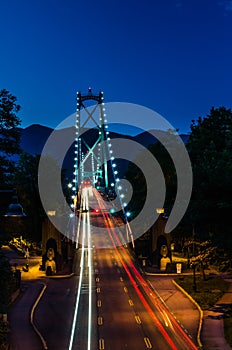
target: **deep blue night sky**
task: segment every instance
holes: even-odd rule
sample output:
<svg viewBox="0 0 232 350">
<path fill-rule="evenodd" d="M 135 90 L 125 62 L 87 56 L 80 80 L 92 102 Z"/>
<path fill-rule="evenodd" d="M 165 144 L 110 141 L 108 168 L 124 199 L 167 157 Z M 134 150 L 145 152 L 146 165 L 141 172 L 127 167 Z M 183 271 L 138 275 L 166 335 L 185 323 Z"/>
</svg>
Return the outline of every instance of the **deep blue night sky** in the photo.
<svg viewBox="0 0 232 350">
<path fill-rule="evenodd" d="M 23 127 L 36 123 L 54 127 L 70 114 L 75 112 L 76 102 L 76 91 L 87 92 L 88 86 L 92 86 L 93 92 L 104 91 L 105 102 L 130 102 L 146 106 L 158 112 L 183 133 L 188 132 L 191 120 L 207 114 L 212 106 L 218 107 L 223 105 L 231 109 L 232 51 L 232 0 L 91 0 L 87 1 L 71 0 L 12 0 L 0 2 L 0 40 L 1 44 L 0 67 L 0 89 L 6 88 L 17 97 L 22 108 L 20 115 Z"/>
</svg>

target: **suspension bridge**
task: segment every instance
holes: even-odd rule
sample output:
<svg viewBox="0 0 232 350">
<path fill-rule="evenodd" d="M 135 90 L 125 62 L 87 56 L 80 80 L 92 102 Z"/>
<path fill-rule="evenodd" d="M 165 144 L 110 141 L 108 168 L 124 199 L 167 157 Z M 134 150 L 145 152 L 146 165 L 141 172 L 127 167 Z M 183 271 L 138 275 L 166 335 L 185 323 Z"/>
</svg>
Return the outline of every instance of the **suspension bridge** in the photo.
<svg viewBox="0 0 232 350">
<path fill-rule="evenodd" d="M 124 216 L 126 221 L 130 214 L 126 209 L 128 203 L 122 200 L 125 196 L 123 192 L 123 187 L 120 182 L 118 169 L 112 146 L 104 102 L 103 92 L 101 90 L 98 95 L 93 94 L 90 87 L 87 94 L 77 93 L 76 125 L 75 126 L 76 131 L 73 180 L 73 193 L 72 198 L 74 203 L 73 206 L 75 212 L 87 209 L 81 205 L 86 201 L 81 199 L 82 188 L 91 185 L 109 198 L 114 200 L 117 196 L 117 201 L 111 205 L 111 212 L 117 211 L 121 210 Z M 88 136 L 94 127 L 96 139 L 94 140 Z M 87 127 L 91 125 L 90 129 Z M 115 207 L 117 203 L 117 208 Z M 89 106 L 90 101 L 91 105 Z"/>
<path fill-rule="evenodd" d="M 151 286 L 144 277 L 133 253 L 133 234 L 127 219 L 129 214 L 126 210 L 127 204 L 123 201 L 124 195 L 118 172 L 108 128 L 103 92 L 95 96 L 90 88 L 85 96 L 77 92 L 76 131 L 73 182 L 73 209 L 77 219 L 75 229 L 76 252 L 74 262 L 74 275 L 77 276 L 77 281 L 72 323 L 68 349 L 102 350 L 107 349 L 116 350 L 125 348 L 142 350 L 149 349 L 196 350 L 197 347 L 156 294 Z M 86 127 L 91 121 L 98 133 L 95 141 L 90 144 Z M 100 194 L 113 191 L 117 198 L 111 202 L 106 202 Z M 123 213 L 124 217 L 118 218 L 110 213 L 115 206 Z M 95 102 L 90 108 L 86 104 L 90 102 Z M 132 241 L 132 245 L 127 244 Z"/>
</svg>

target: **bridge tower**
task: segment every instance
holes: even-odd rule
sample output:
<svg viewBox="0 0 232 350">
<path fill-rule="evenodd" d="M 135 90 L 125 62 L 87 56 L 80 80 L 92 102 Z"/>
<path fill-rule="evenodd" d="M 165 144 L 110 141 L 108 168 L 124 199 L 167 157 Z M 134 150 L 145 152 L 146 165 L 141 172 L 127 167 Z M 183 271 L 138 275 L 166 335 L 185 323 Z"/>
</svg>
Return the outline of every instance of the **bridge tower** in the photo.
<svg viewBox="0 0 232 350">
<path fill-rule="evenodd" d="M 109 152 L 107 144 L 108 140 L 109 140 L 106 122 L 107 122 L 105 113 L 103 92 L 101 90 L 98 95 L 94 95 L 91 88 L 89 88 L 88 93 L 84 95 L 77 91 L 76 127 L 75 150 L 74 181 L 76 190 L 79 188 L 81 183 L 85 180 L 89 180 L 94 187 L 97 183 L 103 187 L 108 188 L 109 184 L 108 175 L 107 152 Z M 93 101 L 93 103 L 90 107 L 85 105 L 89 101 Z M 88 123 L 93 124 L 94 128 L 88 129 Z"/>
</svg>

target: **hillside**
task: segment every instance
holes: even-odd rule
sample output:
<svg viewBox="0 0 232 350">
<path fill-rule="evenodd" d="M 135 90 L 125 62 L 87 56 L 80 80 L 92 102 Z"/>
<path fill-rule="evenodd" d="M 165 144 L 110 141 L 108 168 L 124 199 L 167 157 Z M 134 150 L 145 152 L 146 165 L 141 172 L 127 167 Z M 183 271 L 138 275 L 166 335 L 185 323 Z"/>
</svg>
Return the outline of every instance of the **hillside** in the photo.
<svg viewBox="0 0 232 350">
<path fill-rule="evenodd" d="M 74 164 L 74 144 L 70 147 L 63 161 L 62 151 L 66 143 L 68 144 L 70 139 L 75 139 L 75 127 L 57 130 L 38 124 L 34 124 L 24 129 L 21 129 L 21 148 L 28 153 L 32 155 L 41 154 L 44 146 L 48 138 L 54 130 L 57 138 L 57 142 L 54 146 L 56 153 L 61 156 L 57 158 L 58 163 L 64 168 L 67 169 L 68 176 L 71 176 Z M 135 141 L 145 147 L 158 141 L 152 135 L 152 131 L 148 132 L 142 132 L 135 136 L 126 135 L 112 132 L 109 135 L 111 139 L 120 138 Z M 98 136 L 98 129 L 86 129 L 84 135 L 90 147 L 94 144 Z M 125 159 L 132 159 L 136 156 L 133 149 L 134 145 L 128 142 L 128 148 L 122 151 L 125 155 Z M 128 160 L 120 160 L 118 164 L 121 176 L 127 170 L 128 164 Z M 156 134 L 158 138 L 163 140 L 167 139 L 168 135 L 166 132 L 157 130 Z M 186 143 L 189 135 L 180 135 L 184 143 Z M 82 145 L 82 150 L 84 153 L 88 150 L 85 145 Z M 120 141 L 119 144 L 119 148 L 120 148 Z"/>
<path fill-rule="evenodd" d="M 41 154 L 44 146 L 48 138 L 53 131 L 53 129 L 39 124 L 34 124 L 26 128 L 21 129 L 21 148 L 30 154 L 34 155 L 37 154 Z M 151 133 L 147 132 L 142 132 L 135 136 L 125 135 L 126 134 L 121 134 L 114 132 L 110 132 L 109 136 L 113 139 L 116 138 L 124 138 L 133 140 L 139 143 L 145 147 L 156 142 L 156 139 L 151 135 L 152 131 L 151 129 Z M 94 143 L 98 134 L 97 129 L 91 129 L 85 132 L 88 132 L 88 141 L 90 145 Z M 74 127 L 69 130 L 62 129 L 55 132 L 63 134 L 64 139 L 70 132 L 70 137 L 75 130 Z M 183 142 L 186 143 L 188 139 L 188 135 L 186 134 L 179 135 L 181 136 Z M 155 131 L 162 138 L 166 133 L 164 131 Z"/>
</svg>

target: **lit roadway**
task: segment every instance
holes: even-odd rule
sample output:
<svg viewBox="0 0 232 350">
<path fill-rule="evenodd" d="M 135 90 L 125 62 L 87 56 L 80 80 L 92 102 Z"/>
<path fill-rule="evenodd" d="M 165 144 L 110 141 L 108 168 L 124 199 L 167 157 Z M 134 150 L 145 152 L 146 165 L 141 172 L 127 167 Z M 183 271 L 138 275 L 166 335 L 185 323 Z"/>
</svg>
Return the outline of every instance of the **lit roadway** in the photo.
<svg viewBox="0 0 232 350">
<path fill-rule="evenodd" d="M 184 350 L 197 349 L 197 347 L 180 326 L 145 279 L 122 238 L 121 234 L 114 229 L 114 218 L 107 212 L 100 194 L 92 187 L 82 189 L 82 207 L 87 209 L 98 207 L 101 211 L 99 215 L 88 210 L 80 214 L 77 226 L 77 236 L 80 247 L 77 252 L 75 262 L 75 269 L 77 276 L 76 296 L 75 297 L 71 330 L 68 349 L 95 350 L 113 350 L 134 349 L 138 350 L 149 349 L 163 350 L 167 349 L 178 350 Z M 94 226 L 107 228 L 107 233 L 94 234 Z M 103 248 L 109 245 L 113 248 Z"/>
</svg>

